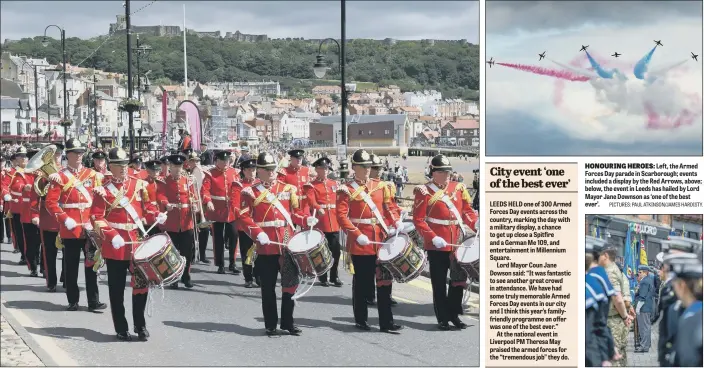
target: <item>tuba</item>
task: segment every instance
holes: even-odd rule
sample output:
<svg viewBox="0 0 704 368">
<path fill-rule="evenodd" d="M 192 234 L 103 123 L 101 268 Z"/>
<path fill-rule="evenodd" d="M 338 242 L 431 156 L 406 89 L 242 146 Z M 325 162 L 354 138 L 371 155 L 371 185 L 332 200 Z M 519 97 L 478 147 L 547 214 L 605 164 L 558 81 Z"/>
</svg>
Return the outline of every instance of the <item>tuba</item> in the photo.
<svg viewBox="0 0 704 368">
<path fill-rule="evenodd" d="M 48 177 L 52 174 L 57 173 L 59 169 L 56 164 L 54 156 L 56 152 L 57 148 L 55 145 L 48 145 L 32 157 L 25 168 L 25 173 L 32 173 L 36 175 L 38 179 L 43 177 L 47 180 L 34 180 L 34 189 L 38 196 L 42 197 L 46 195 L 47 191 Z"/>
</svg>

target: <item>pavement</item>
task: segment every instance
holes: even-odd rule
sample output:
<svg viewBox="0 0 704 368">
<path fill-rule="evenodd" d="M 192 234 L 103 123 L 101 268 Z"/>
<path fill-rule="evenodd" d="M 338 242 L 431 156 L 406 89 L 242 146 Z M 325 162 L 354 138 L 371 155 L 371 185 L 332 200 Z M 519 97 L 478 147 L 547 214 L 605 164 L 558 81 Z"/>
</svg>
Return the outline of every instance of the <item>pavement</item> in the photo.
<svg viewBox="0 0 704 368">
<path fill-rule="evenodd" d="M 655 367 L 660 366 L 658 359 L 658 353 L 657 349 L 659 337 L 658 328 L 657 324 L 651 327 L 651 346 L 648 352 L 644 353 L 635 353 L 634 350 L 635 349 L 634 334 L 632 330 L 628 334 L 629 338 L 628 345 L 627 361 L 629 366 L 638 367 Z"/>
<path fill-rule="evenodd" d="M 245 289 L 242 275 L 218 275 L 213 265 L 194 265 L 192 272 L 195 288 L 152 292 L 154 314 L 146 320 L 151 336 L 148 342 L 120 342 L 116 340 L 109 309 L 96 313 L 87 312 L 82 271 L 79 280 L 81 291 L 81 310 L 68 313 L 66 297 L 60 284 L 56 293 L 47 293 L 43 278 L 30 278 L 26 266 L 17 266 L 18 254 L 12 254 L 10 244 L 2 244 L 0 251 L 0 294 L 3 301 L 2 314 L 36 355 L 46 366 L 98 366 L 119 364 L 123 366 L 284 366 L 478 366 L 480 341 L 478 295 L 470 295 L 470 308 L 462 318 L 470 327 L 464 330 L 438 331 L 433 311 L 431 288 L 428 278 L 421 276 L 408 284 L 394 284 L 393 295 L 400 304 L 393 308 L 395 322 L 406 328 L 398 335 L 379 333 L 376 307 L 370 307 L 369 320 L 373 331 L 363 332 L 354 328 L 351 301 L 351 276 L 341 269 L 341 278 L 345 285 L 341 288 L 317 286 L 297 302 L 294 315 L 296 324 L 304 330 L 302 336 L 267 337 L 264 332 L 259 289 Z M 109 303 L 107 281 L 102 279 L 99 283 L 101 301 Z M 125 292 L 126 315 L 132 329 L 130 287 Z M 18 343 L 17 338 L 7 340 L 3 331 L 3 347 L 9 340 Z M 30 355 L 19 346 L 15 352 Z M 29 356 L 24 365 L 34 366 Z"/>
<path fill-rule="evenodd" d="M 33 351 L 10 325 L 4 316 L 0 313 L 0 364 L 3 366 L 45 366 Z"/>
</svg>

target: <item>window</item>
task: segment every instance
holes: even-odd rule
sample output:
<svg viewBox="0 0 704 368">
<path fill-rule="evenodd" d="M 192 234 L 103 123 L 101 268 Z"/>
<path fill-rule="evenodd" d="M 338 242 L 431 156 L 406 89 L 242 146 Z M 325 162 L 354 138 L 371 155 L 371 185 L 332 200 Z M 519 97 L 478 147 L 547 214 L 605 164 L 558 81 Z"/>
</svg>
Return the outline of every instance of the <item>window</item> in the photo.
<svg viewBox="0 0 704 368">
<path fill-rule="evenodd" d="M 688 231 L 687 234 L 687 238 L 694 239 L 698 240 L 700 237 L 701 236 L 697 233 L 692 231 Z"/>
<path fill-rule="evenodd" d="M 24 134 L 23 131 L 23 127 L 22 123 L 18 121 L 17 124 L 17 135 L 21 135 Z"/>
<path fill-rule="evenodd" d="M 10 135 L 11 133 L 11 122 L 9 121 L 3 121 L 2 124 L 2 134 L 5 135 Z"/>
<path fill-rule="evenodd" d="M 388 135 L 390 134 L 390 130 L 385 130 L 385 133 L 383 134 Z"/>
<path fill-rule="evenodd" d="M 25 134 L 29 134 L 32 130 L 31 125 L 32 124 L 28 122 L 27 124 L 26 122 L 26 129 Z"/>
</svg>

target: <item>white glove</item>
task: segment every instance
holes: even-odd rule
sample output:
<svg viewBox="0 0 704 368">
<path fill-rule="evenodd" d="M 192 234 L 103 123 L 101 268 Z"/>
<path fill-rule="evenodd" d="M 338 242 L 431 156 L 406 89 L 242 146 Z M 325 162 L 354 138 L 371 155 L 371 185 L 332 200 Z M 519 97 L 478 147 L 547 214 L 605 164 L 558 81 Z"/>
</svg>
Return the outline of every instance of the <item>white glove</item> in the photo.
<svg viewBox="0 0 704 368">
<path fill-rule="evenodd" d="M 11 201 L 12 199 L 11 195 L 9 194 L 5 194 L 3 198 L 6 201 Z"/>
<path fill-rule="evenodd" d="M 69 217 L 65 220 L 64 224 L 69 231 L 74 229 L 77 225 L 76 221 L 73 219 Z"/>
<path fill-rule="evenodd" d="M 39 225 L 39 223 L 40 219 L 38 218 L 32 218 L 31 223 L 37 226 Z"/>
<path fill-rule="evenodd" d="M 156 222 L 161 225 L 165 223 L 167 219 L 167 214 L 165 213 L 159 213 L 156 218 Z"/>
<path fill-rule="evenodd" d="M 359 235 L 357 239 L 357 243 L 362 246 L 366 246 L 369 245 L 369 240 L 367 236 L 363 234 L 361 235 Z"/>
<path fill-rule="evenodd" d="M 307 221 L 307 226 L 312 227 L 316 225 L 319 221 L 317 218 L 310 216 L 309 218 L 308 216 L 306 223 Z"/>
<path fill-rule="evenodd" d="M 257 240 L 260 244 L 264 246 L 270 243 L 270 240 L 267 234 L 263 232 L 257 236 Z"/>
<path fill-rule="evenodd" d="M 435 236 L 432 240 L 433 245 L 438 249 L 443 248 L 447 246 L 447 242 L 442 238 L 438 236 Z"/>
<path fill-rule="evenodd" d="M 114 249 L 119 249 L 125 246 L 125 242 L 121 235 L 116 235 L 112 240 L 112 244 Z"/>
<path fill-rule="evenodd" d="M 83 225 L 84 229 L 87 231 L 92 231 L 94 229 L 92 225 L 89 223 L 87 223 Z"/>
<path fill-rule="evenodd" d="M 2 212 L 4 208 L 4 206 L 0 204 L 0 212 Z"/>
<path fill-rule="evenodd" d="M 318 215 L 320 215 L 320 216 L 324 215 L 325 211 L 325 210 L 321 208 L 317 210 Z"/>
<path fill-rule="evenodd" d="M 212 202 L 208 202 L 207 205 L 207 210 L 209 211 L 213 211 L 215 210 L 214 206 Z"/>
<path fill-rule="evenodd" d="M 403 221 L 402 220 L 398 220 L 394 225 L 394 226 L 399 232 L 403 232 L 404 231 L 406 227 Z"/>
</svg>

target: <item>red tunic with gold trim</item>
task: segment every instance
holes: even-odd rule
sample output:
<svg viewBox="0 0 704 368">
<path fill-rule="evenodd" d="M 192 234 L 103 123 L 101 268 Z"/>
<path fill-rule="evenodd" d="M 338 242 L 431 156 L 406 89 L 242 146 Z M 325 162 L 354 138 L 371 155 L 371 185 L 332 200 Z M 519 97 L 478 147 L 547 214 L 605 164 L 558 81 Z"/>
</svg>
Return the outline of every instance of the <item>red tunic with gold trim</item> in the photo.
<svg viewBox="0 0 704 368">
<path fill-rule="evenodd" d="M 289 184 L 297 188 L 299 196 L 299 200 L 301 201 L 301 210 L 308 215 L 309 211 L 306 196 L 303 190 L 303 186 L 307 183 L 311 181 L 311 176 L 310 178 L 311 171 L 309 167 L 301 166 L 295 169 L 290 167 L 281 168 L 278 172 L 277 179 L 287 184 Z"/>
<path fill-rule="evenodd" d="M 145 170 L 129 168 L 128 171 L 128 175 L 131 176 L 135 177 L 142 180 L 146 180 L 149 176 L 148 172 Z"/>
<path fill-rule="evenodd" d="M 59 232 L 60 227 L 56 217 L 47 210 L 45 202 L 45 197 L 39 197 L 38 193 L 34 190 L 32 190 L 30 196 L 30 203 L 31 219 L 39 218 L 39 229 L 43 231 Z M 37 179 L 40 183 L 40 187 L 44 185 L 49 186 L 49 180 L 43 176 Z"/>
<path fill-rule="evenodd" d="M 30 199 L 30 195 L 33 190 L 34 176 L 35 175 L 24 172 L 24 170 L 18 170 L 10 183 L 9 189 L 14 203 L 13 212 L 19 214 L 19 220 L 23 223 L 31 223 Z"/>
<path fill-rule="evenodd" d="M 464 224 L 474 230 L 477 216 L 471 206 L 472 200 L 465 185 L 451 180 L 445 189 L 435 186 L 440 189 L 437 193 L 431 188 L 432 182 L 417 186 L 414 190 L 413 222 L 417 231 L 424 239 L 424 249 L 429 250 L 435 250 L 451 252 L 454 247 L 435 248 L 431 240 L 436 236 L 442 237 L 448 244 L 456 244 L 461 241 L 462 235 L 460 225 Z M 445 193 L 460 215 L 462 219 L 457 219 L 448 206 L 441 198 Z"/>
<path fill-rule="evenodd" d="M 157 202 L 157 184 L 158 178 L 153 178 L 147 174 L 147 178 L 143 179 L 146 183 L 147 186 L 146 189 L 148 197 L 148 202 L 153 206 L 158 207 Z M 163 230 L 162 226 L 158 225 L 156 226 Z M 149 226 L 154 223 L 148 223 Z M 143 170 L 145 172 L 147 171 Z"/>
<path fill-rule="evenodd" d="M 196 196 L 196 190 L 193 181 L 186 176 L 181 176 L 177 179 L 169 176 L 162 181 L 157 182 L 156 198 L 160 211 L 166 213 L 168 217 L 165 223 L 160 226 L 163 231 L 174 232 L 181 232 L 193 229 L 194 224 L 191 205 Z"/>
<path fill-rule="evenodd" d="M 10 194 L 10 183 L 14 177 L 17 171 L 15 167 L 5 168 L 2 171 L 2 175 L 0 179 L 1 187 L 1 195 L 3 202 L 3 213 L 8 214 L 6 213 L 10 212 L 14 213 L 14 201 L 5 201 L 4 199 L 5 195 Z"/>
<path fill-rule="evenodd" d="M 203 203 L 203 209 L 207 220 L 218 222 L 231 222 L 236 220 L 235 208 L 231 207 L 232 199 L 229 197 L 231 184 L 237 180 L 237 175 L 235 170 L 229 166 L 222 170 L 216 167 L 203 171 L 204 175 L 201 191 L 201 196 Z M 214 211 L 207 211 L 207 204 L 213 202 Z"/>
<path fill-rule="evenodd" d="M 379 246 L 372 244 L 363 247 L 357 243 L 357 238 L 364 233 L 372 242 L 382 242 L 387 235 L 379 224 L 375 215 L 363 199 L 361 192 L 366 192 L 376 206 L 387 226 L 393 226 L 399 218 L 391 208 L 391 193 L 387 183 L 374 179 L 370 179 L 366 183 L 358 181 L 350 182 L 341 185 L 337 190 L 337 212 L 339 225 L 347 235 L 346 244 L 348 251 L 353 255 L 376 255 Z M 358 189 L 353 188 L 353 183 L 358 184 Z"/>
<path fill-rule="evenodd" d="M 59 236 L 63 239 L 77 239 L 85 237 L 82 224 L 90 224 L 90 208 L 93 202 L 93 189 L 101 185 L 104 177 L 103 175 L 91 169 L 82 167 L 78 169 L 65 168 L 57 173 L 51 175 L 47 195 L 45 199 L 45 206 L 49 214 L 55 217 L 59 225 Z M 69 231 L 65 225 L 65 220 L 70 217 L 79 225 Z M 83 189 L 79 189 L 78 185 L 79 183 Z"/>
<path fill-rule="evenodd" d="M 308 206 L 314 215 L 319 221 L 314 228 L 324 232 L 337 232 L 340 228 L 338 221 L 337 214 L 336 200 L 337 196 L 336 192 L 338 185 L 336 181 L 328 179 L 319 179 L 317 178 L 304 185 L 304 189 Z M 318 213 L 320 209 L 324 212 L 322 214 Z"/>
<path fill-rule="evenodd" d="M 239 181 L 235 182 L 231 185 L 230 190 L 231 208 L 235 209 L 235 211 L 241 211 L 242 206 L 241 195 L 241 191 L 245 188 L 251 187 L 261 182 L 255 178 L 250 180 L 245 178 Z M 236 222 L 236 229 L 239 231 L 245 231 L 246 226 L 241 222 L 241 216 L 237 216 L 238 218 Z"/>
</svg>

